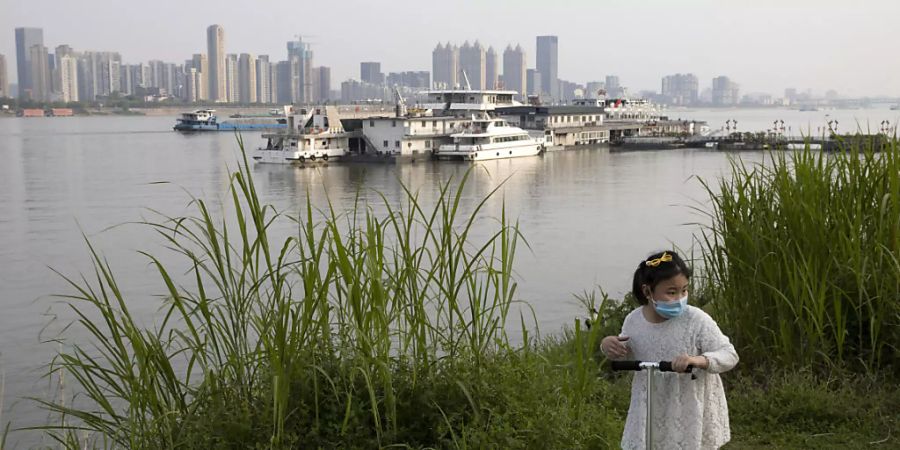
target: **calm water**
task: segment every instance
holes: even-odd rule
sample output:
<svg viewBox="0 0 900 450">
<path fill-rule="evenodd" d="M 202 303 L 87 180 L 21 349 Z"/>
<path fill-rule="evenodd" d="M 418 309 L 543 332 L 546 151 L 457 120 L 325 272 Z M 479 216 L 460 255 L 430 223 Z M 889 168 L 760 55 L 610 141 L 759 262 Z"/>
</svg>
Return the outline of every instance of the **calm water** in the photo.
<svg viewBox="0 0 900 450">
<path fill-rule="evenodd" d="M 5 374 L 5 396 L 0 424 L 12 419 L 14 426 L 36 425 L 47 419 L 22 396 L 47 396 L 53 389 L 42 375 L 57 345 L 48 343 L 73 316 L 52 295 L 72 292 L 52 268 L 75 278 L 91 269 L 83 233 L 110 261 L 135 313 L 151 324 L 163 293 L 158 278 L 137 250 L 161 251 L 161 241 L 143 226 L 126 224 L 155 216 L 150 209 L 171 215 L 188 214 L 189 194 L 215 202 L 223 195 L 230 172 L 238 166 L 238 147 L 229 133 L 184 135 L 169 131 L 174 118 L 164 117 L 0 119 L 0 290 L 0 371 Z M 603 148 L 550 153 L 540 157 L 480 163 L 464 195 L 467 209 L 508 177 L 499 197 L 487 205 L 488 215 L 499 215 L 503 199 L 511 216 L 518 218 L 532 251 L 520 251 L 517 264 L 521 298 L 533 304 L 543 333 L 553 333 L 583 313 L 573 295 L 599 285 L 618 298 L 628 289 L 633 268 L 650 251 L 675 245 L 688 249 L 703 217 L 692 209 L 707 204 L 706 195 L 695 177 L 715 178 L 728 166 L 728 155 L 706 150 L 611 152 Z M 357 192 L 374 201 L 373 189 L 392 199 L 401 197 L 400 182 L 420 191 L 424 199 L 432 199 L 441 183 L 466 171 L 468 163 L 426 163 L 407 165 L 333 164 L 316 169 L 257 165 L 252 169 L 263 200 L 290 214 L 297 214 L 309 193 L 316 204 L 324 205 L 326 192 L 339 209 L 350 207 Z M 873 109 L 855 111 L 726 110 L 708 111 L 672 111 L 672 117 L 707 119 L 714 129 L 735 117 L 743 130 L 764 128 L 777 118 L 796 127 L 819 126 L 836 117 L 842 124 L 895 122 L 896 111 Z M 14 443 L 33 445 L 35 436 L 16 433 Z M 249 146 L 259 143 L 258 134 L 244 135 Z M 744 159 L 760 161 L 759 153 L 742 153 Z M 292 230 L 286 224 L 276 230 L 286 237 Z M 81 336 L 69 332 L 68 339 L 78 341 Z"/>
</svg>

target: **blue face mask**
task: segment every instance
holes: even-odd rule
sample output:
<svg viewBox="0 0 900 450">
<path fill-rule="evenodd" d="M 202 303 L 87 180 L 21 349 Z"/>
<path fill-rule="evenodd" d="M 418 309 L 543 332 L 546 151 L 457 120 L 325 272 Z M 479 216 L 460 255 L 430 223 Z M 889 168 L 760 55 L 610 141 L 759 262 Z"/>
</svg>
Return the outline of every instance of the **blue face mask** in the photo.
<svg viewBox="0 0 900 450">
<path fill-rule="evenodd" d="M 683 313 L 687 308 L 688 294 L 674 302 L 658 302 L 654 299 L 653 302 L 654 308 L 658 314 L 665 318 L 670 319 L 677 317 Z"/>
</svg>

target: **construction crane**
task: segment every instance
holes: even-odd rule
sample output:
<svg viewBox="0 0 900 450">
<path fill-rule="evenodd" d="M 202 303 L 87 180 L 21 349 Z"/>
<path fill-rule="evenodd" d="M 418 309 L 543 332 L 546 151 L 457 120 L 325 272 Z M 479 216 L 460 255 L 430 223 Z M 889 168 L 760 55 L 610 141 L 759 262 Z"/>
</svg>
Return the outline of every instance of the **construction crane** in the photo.
<svg viewBox="0 0 900 450">
<path fill-rule="evenodd" d="M 397 117 L 405 117 L 407 114 L 407 106 L 405 100 L 400 93 L 399 88 L 395 85 L 393 88 L 395 100 L 395 112 Z"/>
</svg>

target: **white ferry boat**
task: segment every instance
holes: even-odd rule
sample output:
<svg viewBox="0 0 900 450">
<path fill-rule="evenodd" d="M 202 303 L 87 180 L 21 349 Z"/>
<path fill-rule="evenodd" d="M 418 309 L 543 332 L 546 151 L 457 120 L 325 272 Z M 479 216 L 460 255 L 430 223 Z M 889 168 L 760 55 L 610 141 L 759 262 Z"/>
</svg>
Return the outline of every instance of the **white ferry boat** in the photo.
<svg viewBox="0 0 900 450">
<path fill-rule="evenodd" d="M 545 142 L 543 139 L 536 139 L 532 137 L 523 129 L 509 125 L 504 119 L 491 117 L 484 114 L 478 117 L 474 116 L 467 126 L 466 131 L 452 135 L 453 143 L 441 145 L 434 155 L 439 159 L 458 159 L 474 161 L 531 156 L 537 155 L 543 151 Z"/>
<path fill-rule="evenodd" d="M 344 131 L 334 107 L 327 107 L 324 115 L 321 108 L 314 109 L 306 113 L 295 116 L 286 111 L 288 126 L 288 131 L 261 135 L 267 141 L 265 146 L 257 148 L 253 153 L 252 158 L 259 163 L 298 164 L 333 160 L 346 156 L 349 152 L 349 142 L 350 134 Z M 295 127 L 298 118 L 300 125 Z"/>
</svg>

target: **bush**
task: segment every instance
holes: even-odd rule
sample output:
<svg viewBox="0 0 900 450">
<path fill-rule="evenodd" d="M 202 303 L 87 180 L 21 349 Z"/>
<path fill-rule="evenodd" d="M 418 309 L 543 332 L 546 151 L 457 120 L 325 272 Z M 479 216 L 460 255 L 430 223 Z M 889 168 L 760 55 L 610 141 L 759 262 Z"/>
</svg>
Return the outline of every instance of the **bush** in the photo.
<svg viewBox="0 0 900 450">
<path fill-rule="evenodd" d="M 713 203 L 711 226 L 705 234 L 704 257 L 716 317 L 733 340 L 743 361 L 753 364 L 773 364 L 792 366 L 813 366 L 826 369 L 841 367 L 861 371 L 898 367 L 900 360 L 900 153 L 894 143 L 888 146 L 863 146 L 856 142 L 845 151 L 831 154 L 807 150 L 794 153 L 771 153 L 767 165 L 748 165 L 738 160 L 732 162 L 733 177 L 706 186 Z"/>
</svg>

